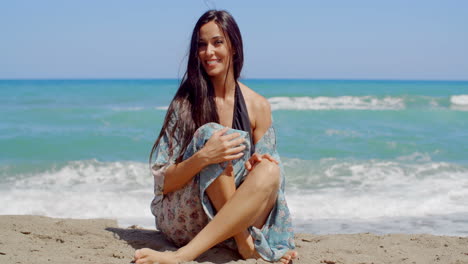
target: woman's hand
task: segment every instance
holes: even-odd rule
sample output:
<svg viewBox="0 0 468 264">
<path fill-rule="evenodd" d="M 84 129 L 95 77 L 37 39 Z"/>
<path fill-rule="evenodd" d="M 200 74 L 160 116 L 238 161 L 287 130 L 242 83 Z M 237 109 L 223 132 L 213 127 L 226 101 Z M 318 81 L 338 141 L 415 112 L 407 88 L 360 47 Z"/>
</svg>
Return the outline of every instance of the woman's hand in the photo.
<svg viewBox="0 0 468 264">
<path fill-rule="evenodd" d="M 200 150 L 201 154 L 207 165 L 220 163 L 222 162 L 234 160 L 242 157 L 243 153 L 242 151 L 245 149 L 245 145 L 239 145 L 246 140 L 238 133 L 234 133 L 226 135 L 224 134 L 230 129 L 227 127 L 222 129 L 215 132 L 206 143 L 204 147 Z"/>
<path fill-rule="evenodd" d="M 260 162 L 264 159 L 266 159 L 274 163 L 278 164 L 280 163 L 271 156 L 272 155 L 266 154 L 262 154 L 254 153 L 249 159 L 249 160 L 245 162 L 245 168 L 249 171 L 251 171 L 256 164 Z"/>
</svg>

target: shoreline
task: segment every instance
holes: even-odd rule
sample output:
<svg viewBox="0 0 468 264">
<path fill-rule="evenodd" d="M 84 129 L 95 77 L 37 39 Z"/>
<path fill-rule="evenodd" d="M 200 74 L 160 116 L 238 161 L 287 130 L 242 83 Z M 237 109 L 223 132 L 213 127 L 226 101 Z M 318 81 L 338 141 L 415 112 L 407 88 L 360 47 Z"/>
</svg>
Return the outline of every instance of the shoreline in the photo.
<svg viewBox="0 0 468 264">
<path fill-rule="evenodd" d="M 78 263 L 120 263 L 127 264 L 131 262 L 135 248 L 149 247 L 158 250 L 175 250 L 176 248 L 166 241 L 161 233 L 154 229 L 145 229 L 134 226 L 126 228 L 119 227 L 116 220 L 102 219 L 66 219 L 27 215 L 14 216 L 10 215 L 0 215 L 0 263 L 15 263 L 19 264 L 34 263 L 65 263 L 69 264 Z M 441 263 L 468 264 L 468 237 L 440 236 L 421 234 L 395 234 L 377 235 L 369 233 L 351 234 L 316 235 L 298 233 L 295 238 L 299 258 L 293 263 L 322 263 L 333 264 L 356 263 L 367 264 L 376 263 Z M 267 263 L 261 260 L 240 260 L 236 252 L 223 248 L 213 248 L 191 263 Z"/>
</svg>

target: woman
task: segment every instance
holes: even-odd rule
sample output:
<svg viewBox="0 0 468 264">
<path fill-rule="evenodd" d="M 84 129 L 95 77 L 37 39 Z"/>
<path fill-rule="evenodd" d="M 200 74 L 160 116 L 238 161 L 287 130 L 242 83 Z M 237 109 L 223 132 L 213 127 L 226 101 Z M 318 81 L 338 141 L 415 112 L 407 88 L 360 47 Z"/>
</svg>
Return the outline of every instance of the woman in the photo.
<svg viewBox="0 0 468 264">
<path fill-rule="evenodd" d="M 155 183 L 155 197 L 152 203 L 152 211 L 156 218 L 156 225 L 167 238 L 182 248 L 174 252 L 158 252 L 147 248 L 135 251 L 136 263 L 177 263 L 193 260 L 208 249 L 220 243 L 237 249 L 243 258 L 262 258 L 268 261 L 280 261 L 285 264 L 296 257 L 291 220 L 284 196 L 284 178 L 279 157 L 276 151 L 274 130 L 271 126 L 271 111 L 268 101 L 238 81 L 243 64 L 243 49 L 241 36 L 236 22 L 228 12 L 211 10 L 201 16 L 193 30 L 187 70 L 176 94 L 170 105 L 160 134 L 153 147 L 150 158 L 155 154 L 156 159 L 152 167 Z"/>
</svg>

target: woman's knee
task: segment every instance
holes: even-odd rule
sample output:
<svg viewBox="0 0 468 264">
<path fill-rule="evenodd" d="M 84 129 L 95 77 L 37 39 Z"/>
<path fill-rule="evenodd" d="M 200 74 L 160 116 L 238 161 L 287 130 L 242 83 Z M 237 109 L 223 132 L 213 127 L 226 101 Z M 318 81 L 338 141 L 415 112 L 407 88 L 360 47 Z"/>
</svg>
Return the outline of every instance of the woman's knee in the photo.
<svg viewBox="0 0 468 264">
<path fill-rule="evenodd" d="M 276 190 L 279 188 L 280 180 L 280 167 L 275 163 L 265 159 L 264 159 L 255 166 L 251 173 L 251 176 L 255 177 L 257 186 L 260 189 L 264 189 L 267 191 Z"/>
</svg>

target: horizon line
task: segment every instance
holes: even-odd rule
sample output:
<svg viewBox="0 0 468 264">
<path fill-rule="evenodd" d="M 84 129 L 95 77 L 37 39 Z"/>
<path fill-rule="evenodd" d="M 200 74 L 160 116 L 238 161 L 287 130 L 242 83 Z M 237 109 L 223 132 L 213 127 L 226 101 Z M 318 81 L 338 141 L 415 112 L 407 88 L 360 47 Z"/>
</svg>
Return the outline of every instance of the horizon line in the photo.
<svg viewBox="0 0 468 264">
<path fill-rule="evenodd" d="M 266 80 L 289 81 L 414 81 L 416 82 L 421 81 L 432 82 L 430 81 L 439 82 L 468 82 L 468 79 L 408 79 L 404 78 L 400 79 L 396 78 L 395 79 L 391 78 L 278 78 L 272 77 L 274 78 L 239 78 L 239 80 Z M 92 78 L 85 78 L 80 77 L 76 78 L 10 78 L 0 78 L 0 81 L 114 81 L 144 81 L 167 80 L 171 80 L 180 81 L 182 78 L 110 78 L 106 77 Z"/>
</svg>

